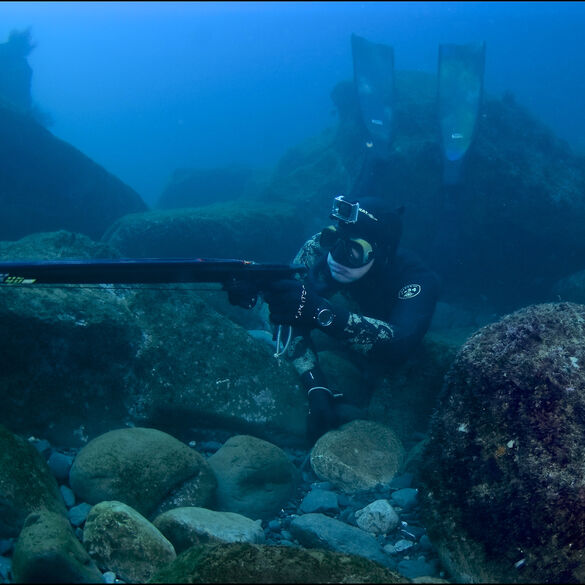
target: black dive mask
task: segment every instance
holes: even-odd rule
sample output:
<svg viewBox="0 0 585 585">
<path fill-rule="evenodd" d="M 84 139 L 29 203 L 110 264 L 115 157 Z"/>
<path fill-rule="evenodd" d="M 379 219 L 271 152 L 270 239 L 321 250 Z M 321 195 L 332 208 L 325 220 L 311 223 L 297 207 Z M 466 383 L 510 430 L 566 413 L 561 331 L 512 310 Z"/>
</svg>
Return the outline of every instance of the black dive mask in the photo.
<svg viewBox="0 0 585 585">
<path fill-rule="evenodd" d="M 320 235 L 320 244 L 322 248 L 329 249 L 333 260 L 342 265 L 351 268 L 359 268 L 364 266 L 370 262 L 374 257 L 374 246 L 364 239 L 360 238 L 351 237 L 341 229 L 331 225 L 323 229 Z"/>
</svg>

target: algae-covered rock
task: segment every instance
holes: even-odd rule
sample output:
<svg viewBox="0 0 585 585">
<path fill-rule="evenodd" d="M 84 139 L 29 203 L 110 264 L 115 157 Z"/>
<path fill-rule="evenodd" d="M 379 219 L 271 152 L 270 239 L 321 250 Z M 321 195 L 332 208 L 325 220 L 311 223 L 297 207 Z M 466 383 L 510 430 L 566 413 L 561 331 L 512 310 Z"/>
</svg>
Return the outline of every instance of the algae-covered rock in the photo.
<svg viewBox="0 0 585 585">
<path fill-rule="evenodd" d="M 65 516 L 66 509 L 56 481 L 45 461 L 34 447 L 24 439 L 12 433 L 0 424 L 0 538 L 16 537 L 20 531 L 27 516 L 32 512 L 44 509 Z"/>
<path fill-rule="evenodd" d="M 260 521 L 255 521 L 243 515 L 231 512 L 220 512 L 198 507 L 182 507 L 170 510 L 156 517 L 153 523 L 174 546 L 178 554 L 196 544 L 219 541 L 224 542 L 247 542 L 261 544 L 266 540 Z"/>
<path fill-rule="evenodd" d="M 208 461 L 217 479 L 216 505 L 219 510 L 238 513 L 253 519 L 265 519 L 275 515 L 286 504 L 293 492 L 297 477 L 297 470 L 279 447 L 261 439 L 245 435 L 239 435 L 230 438 Z"/>
<path fill-rule="evenodd" d="M 289 362 L 272 358 L 274 351 L 212 308 L 188 285 L 161 285 L 158 291 L 108 285 L 88 287 L 33 287 L 0 286 L 0 320 L 9 333 L 0 337 L 0 396 L 3 406 L 0 422 L 9 423 L 15 431 L 38 434 L 57 444 L 75 444 L 127 423 L 171 429 L 176 434 L 196 426 L 215 426 L 299 442 L 304 440 L 306 396 L 300 389 L 296 372 Z M 0 242 L 0 254 L 5 260 L 74 258 L 79 259 L 114 257 L 119 253 L 106 244 L 93 242 L 85 236 L 62 231 L 26 237 L 16 242 Z M 224 291 L 215 291 L 216 296 L 228 297 Z"/>
<path fill-rule="evenodd" d="M 391 429 L 381 424 L 371 421 L 357 420 L 346 424 L 336 430 L 330 431 L 321 437 L 312 449 L 310 458 L 312 469 L 321 480 L 328 481 L 345 493 L 353 493 L 381 486 L 388 485 L 401 466 L 404 458 L 404 451 L 401 441 Z"/>
<path fill-rule="evenodd" d="M 178 556 L 176 560 L 153 576 L 150 583 L 408 583 L 408 580 L 374 562 L 357 556 L 322 550 L 305 550 L 291 547 L 279 546 L 256 545 L 245 543 L 232 543 L 228 544 L 210 544 L 196 545 Z"/>
<path fill-rule="evenodd" d="M 143 428 L 130 428 L 111 431 L 92 440 L 78 453 L 70 472 L 70 484 L 76 494 L 84 501 L 93 504 L 106 500 L 117 500 L 130 506 L 142 514 L 148 515 L 173 491 L 186 482 L 197 482 L 198 489 L 194 490 L 191 505 L 204 506 L 212 499 L 216 484 L 216 480 L 209 466 L 201 455 L 171 436 L 155 429 Z"/>
<path fill-rule="evenodd" d="M 145 582 L 155 572 L 175 559 L 176 553 L 173 546 L 156 527 L 134 509 L 120 502 L 109 501 L 97 504 L 90 511 L 83 531 L 83 543 L 90 555 L 102 570 L 112 571 L 126 582 L 135 583 Z"/>
<path fill-rule="evenodd" d="M 583 470 L 585 455 L 585 367 L 585 306 L 569 303 L 552 303 L 527 307 L 479 330 L 463 345 L 445 379 L 445 384 L 432 423 L 421 472 L 423 516 L 431 538 L 440 553 L 443 564 L 457 580 L 504 582 L 582 582 L 585 576 L 585 477 Z"/>
<path fill-rule="evenodd" d="M 289 263 L 302 243 L 300 234 L 309 234 L 294 206 L 283 202 L 278 203 L 245 199 L 241 201 L 216 203 L 200 207 L 150 211 L 126 215 L 113 223 L 101 239 L 119 250 L 122 255 L 128 257 L 181 257 L 238 258 L 264 262 Z"/>
<path fill-rule="evenodd" d="M 110 287 L 40 287 L 34 286 L 0 286 L 0 321 L 6 333 L 0 337 L 0 398 L 2 405 L 0 420 L 19 432 L 37 434 L 59 444 L 72 444 L 72 431 L 83 425 L 88 432 L 107 429 L 111 421 L 121 422 L 126 415 L 123 399 L 127 389 L 136 383 L 130 366 L 141 340 L 141 334 L 135 318 L 129 310 L 125 298 Z M 31 235 L 14 242 L 0 242 L 0 258 L 9 261 L 26 260 L 89 259 L 115 257 L 117 252 L 106 245 L 97 243 L 82 235 L 62 231 Z"/>
<path fill-rule="evenodd" d="M 297 374 L 289 360 L 273 358 L 274 349 L 250 336 L 245 330 L 215 311 L 190 290 L 162 291 L 134 297 L 130 304 L 133 313 L 138 316 L 144 333 L 143 341 L 133 367 L 142 384 L 134 387 L 126 402 L 133 418 L 144 426 L 155 426 L 173 433 L 198 426 L 220 428 L 253 434 L 279 444 L 305 441 L 307 394 L 301 390 Z"/>
<path fill-rule="evenodd" d="M 101 573 L 73 532 L 69 521 L 62 515 L 43 509 L 28 516 L 14 548 L 12 569 L 15 582 L 26 583 L 95 583 L 104 582 Z"/>
</svg>

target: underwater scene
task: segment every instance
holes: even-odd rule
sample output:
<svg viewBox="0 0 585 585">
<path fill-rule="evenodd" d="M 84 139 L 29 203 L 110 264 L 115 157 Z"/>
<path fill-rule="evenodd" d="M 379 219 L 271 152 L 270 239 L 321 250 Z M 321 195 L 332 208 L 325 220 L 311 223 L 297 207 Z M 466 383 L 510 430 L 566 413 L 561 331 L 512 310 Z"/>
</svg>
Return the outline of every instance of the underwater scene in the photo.
<svg viewBox="0 0 585 585">
<path fill-rule="evenodd" d="M 1 2 L 0 12 L 0 583 L 585 583 L 585 117 L 582 106 L 585 89 L 584 2 Z"/>
</svg>

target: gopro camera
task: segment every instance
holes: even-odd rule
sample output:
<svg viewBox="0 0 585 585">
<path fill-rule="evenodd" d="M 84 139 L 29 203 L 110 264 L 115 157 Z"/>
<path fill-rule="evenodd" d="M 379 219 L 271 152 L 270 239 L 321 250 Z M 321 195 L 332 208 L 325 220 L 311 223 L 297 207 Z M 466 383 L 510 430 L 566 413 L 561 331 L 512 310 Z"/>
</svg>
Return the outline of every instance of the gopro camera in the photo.
<svg viewBox="0 0 585 585">
<path fill-rule="evenodd" d="M 330 218 L 339 220 L 345 223 L 355 223 L 358 221 L 359 207 L 359 202 L 352 203 L 345 200 L 343 195 L 340 195 L 334 198 L 331 214 L 330 213 Z"/>
</svg>

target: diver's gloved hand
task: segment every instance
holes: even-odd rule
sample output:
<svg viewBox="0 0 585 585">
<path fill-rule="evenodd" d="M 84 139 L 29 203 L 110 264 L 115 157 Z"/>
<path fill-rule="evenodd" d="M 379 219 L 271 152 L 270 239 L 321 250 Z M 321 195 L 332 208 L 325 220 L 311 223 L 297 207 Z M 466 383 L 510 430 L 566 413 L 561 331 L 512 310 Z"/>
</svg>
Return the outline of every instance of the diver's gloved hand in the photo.
<svg viewBox="0 0 585 585">
<path fill-rule="evenodd" d="M 230 282 L 224 283 L 223 288 L 228 292 L 228 300 L 232 305 L 241 307 L 246 309 L 250 309 L 254 307 L 258 299 L 258 291 L 256 286 L 248 282 L 240 280 L 235 280 Z"/>
<path fill-rule="evenodd" d="M 335 314 L 329 302 L 300 281 L 294 280 L 281 280 L 270 284 L 263 296 L 269 307 L 271 321 L 279 325 L 290 325 L 307 329 L 321 326 L 325 323 L 330 326 Z M 328 318 L 325 320 L 320 318 L 324 316 Z"/>
<path fill-rule="evenodd" d="M 315 387 L 308 390 L 309 411 L 307 417 L 307 438 L 312 445 L 317 439 L 330 430 L 337 427 L 339 422 L 334 403 L 335 398 L 332 392 L 326 387 Z"/>
</svg>

